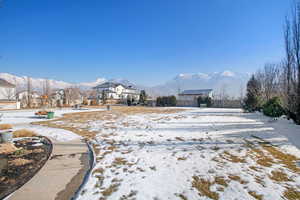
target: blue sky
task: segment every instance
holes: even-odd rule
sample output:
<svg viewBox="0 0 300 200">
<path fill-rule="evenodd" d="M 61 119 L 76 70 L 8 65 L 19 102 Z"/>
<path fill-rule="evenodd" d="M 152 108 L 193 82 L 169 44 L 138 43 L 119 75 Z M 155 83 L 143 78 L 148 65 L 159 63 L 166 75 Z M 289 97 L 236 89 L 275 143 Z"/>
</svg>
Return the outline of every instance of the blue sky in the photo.
<svg viewBox="0 0 300 200">
<path fill-rule="evenodd" d="M 115 78 L 125 78 L 137 83 L 151 86 L 161 83 L 172 78 L 180 73 L 195 73 L 202 72 L 206 73 L 227 70 L 239 72 L 253 72 L 267 62 L 279 62 L 283 57 L 283 46 L 282 29 L 285 15 L 290 11 L 292 0 L 84 0 L 4 0 L 0 13 L 0 72 L 6 72 L 18 75 L 25 75 L 62 80 L 72 82 L 81 82 L 92 81 L 98 77 Z"/>
</svg>

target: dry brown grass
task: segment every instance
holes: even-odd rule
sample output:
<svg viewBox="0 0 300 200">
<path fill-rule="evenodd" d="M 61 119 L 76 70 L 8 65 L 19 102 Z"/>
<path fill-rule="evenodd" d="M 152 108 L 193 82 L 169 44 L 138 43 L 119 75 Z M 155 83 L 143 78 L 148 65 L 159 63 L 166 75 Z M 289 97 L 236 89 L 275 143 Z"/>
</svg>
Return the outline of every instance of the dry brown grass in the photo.
<svg viewBox="0 0 300 200">
<path fill-rule="evenodd" d="M 175 137 L 176 140 L 181 141 L 186 141 L 181 137 Z"/>
<path fill-rule="evenodd" d="M 178 161 L 182 161 L 187 159 L 187 157 L 178 157 L 177 159 Z"/>
<path fill-rule="evenodd" d="M 21 129 L 13 132 L 13 137 L 17 138 L 20 137 L 34 137 L 38 135 L 34 132 L 26 129 Z"/>
<path fill-rule="evenodd" d="M 109 128 L 116 128 L 115 121 L 120 118 L 125 117 L 128 115 L 141 114 L 167 114 L 181 112 L 187 109 L 176 109 L 162 108 L 142 107 L 136 106 L 138 107 L 116 106 L 111 106 L 112 110 L 108 111 L 91 111 L 76 113 L 72 113 L 64 114 L 63 117 L 49 121 L 39 122 L 32 123 L 35 124 L 42 125 L 51 127 L 56 128 L 60 128 L 71 131 L 86 138 L 94 138 L 97 133 L 98 132 L 90 131 L 86 124 L 90 121 L 100 120 L 107 121 L 111 121 L 112 123 L 105 125 Z M 75 127 L 71 124 L 76 124 L 79 125 Z"/>
<path fill-rule="evenodd" d="M 0 130 L 4 130 L 11 129 L 13 128 L 11 124 L 0 124 Z"/>
<path fill-rule="evenodd" d="M 249 166 L 249 168 L 255 171 L 260 171 L 260 168 L 255 166 Z"/>
<path fill-rule="evenodd" d="M 126 159 L 124 158 L 119 157 L 115 158 L 116 159 L 112 162 L 112 166 L 127 165 L 128 163 Z"/>
<path fill-rule="evenodd" d="M 214 178 L 216 179 L 215 180 L 214 183 L 227 187 L 228 185 L 227 180 L 224 180 L 226 179 L 222 176 L 218 176 Z"/>
<path fill-rule="evenodd" d="M 110 186 L 101 192 L 103 196 L 107 197 L 111 195 L 113 193 L 117 191 L 120 184 L 118 183 L 117 183 L 110 185 Z"/>
<path fill-rule="evenodd" d="M 199 195 L 202 196 L 206 196 L 214 200 L 218 200 L 219 198 L 219 194 L 210 190 L 210 187 L 215 183 L 213 183 L 208 180 L 202 179 L 204 178 L 200 178 L 197 176 L 193 176 L 192 187 L 193 187 L 199 191 Z"/>
<path fill-rule="evenodd" d="M 16 166 L 22 166 L 33 162 L 33 160 L 29 160 L 20 158 L 19 158 L 9 161 L 9 165 Z"/>
<path fill-rule="evenodd" d="M 238 175 L 230 174 L 228 176 L 229 179 L 240 182 L 242 184 L 247 184 L 248 182 L 244 180 L 241 179 Z"/>
<path fill-rule="evenodd" d="M 300 198 L 300 191 L 294 188 L 288 187 L 284 192 L 283 194 L 286 199 L 291 200 L 299 200 Z"/>
<path fill-rule="evenodd" d="M 228 151 L 224 151 L 222 155 L 221 156 L 222 158 L 231 162 L 238 163 L 246 163 L 246 160 L 243 158 L 241 158 L 232 154 L 231 155 Z"/>
<path fill-rule="evenodd" d="M 0 144 L 0 154 L 10 154 L 16 151 L 17 150 L 19 149 L 15 147 L 14 144 L 10 143 L 3 143 L 5 144 Z"/>
<path fill-rule="evenodd" d="M 300 160 L 299 158 L 293 155 L 286 153 L 285 153 L 281 151 L 277 148 L 273 146 L 269 146 L 263 145 L 263 148 L 269 153 L 282 164 L 286 165 L 284 166 L 286 167 L 294 172 L 299 173 L 300 173 L 300 168 L 296 165 L 296 161 Z"/>
<path fill-rule="evenodd" d="M 290 181 L 290 180 L 287 175 L 287 174 L 281 171 L 277 170 L 276 171 L 272 171 L 271 174 L 273 175 L 269 175 L 269 178 L 276 181 L 281 182 L 283 182 Z"/>
<path fill-rule="evenodd" d="M 177 196 L 182 200 L 188 200 L 188 199 L 185 195 L 181 194 L 176 194 L 176 196 Z"/>
<path fill-rule="evenodd" d="M 103 174 L 104 173 L 104 169 L 102 168 L 98 168 L 96 169 L 92 172 L 93 176 L 95 174 Z"/>
<path fill-rule="evenodd" d="M 257 164 L 258 164 L 265 167 L 270 167 L 274 164 L 282 164 L 287 168 L 294 172 L 299 173 L 300 173 L 300 168 L 296 165 L 296 161 L 300 159 L 295 156 L 287 153 L 282 152 L 279 148 L 269 145 L 263 144 L 259 144 L 261 148 L 255 147 L 254 148 L 251 144 L 247 154 L 247 155 L 251 157 L 256 160 Z M 254 168 L 251 169 L 255 170 Z"/>
<path fill-rule="evenodd" d="M 255 177 L 255 182 L 259 184 L 264 187 L 265 187 L 265 183 L 263 179 L 263 178 L 256 176 Z"/>
<path fill-rule="evenodd" d="M 258 194 L 254 191 L 249 191 L 248 193 L 253 197 L 258 200 L 263 200 L 263 195 L 260 195 Z"/>
</svg>

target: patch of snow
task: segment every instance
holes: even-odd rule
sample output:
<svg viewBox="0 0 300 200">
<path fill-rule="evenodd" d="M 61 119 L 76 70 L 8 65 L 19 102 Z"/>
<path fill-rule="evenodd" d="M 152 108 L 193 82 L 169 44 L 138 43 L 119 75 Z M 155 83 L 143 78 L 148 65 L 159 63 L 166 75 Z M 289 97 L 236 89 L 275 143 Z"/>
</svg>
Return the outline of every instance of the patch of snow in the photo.
<svg viewBox="0 0 300 200">
<path fill-rule="evenodd" d="M 14 131 L 22 129 L 26 129 L 34 132 L 40 135 L 48 137 L 57 141 L 61 141 L 61 142 L 74 140 L 78 139 L 82 139 L 80 138 L 82 137 L 70 131 L 62 129 L 48 127 L 36 125 L 25 125 L 21 126 L 17 126 L 13 128 L 13 132 Z"/>
</svg>

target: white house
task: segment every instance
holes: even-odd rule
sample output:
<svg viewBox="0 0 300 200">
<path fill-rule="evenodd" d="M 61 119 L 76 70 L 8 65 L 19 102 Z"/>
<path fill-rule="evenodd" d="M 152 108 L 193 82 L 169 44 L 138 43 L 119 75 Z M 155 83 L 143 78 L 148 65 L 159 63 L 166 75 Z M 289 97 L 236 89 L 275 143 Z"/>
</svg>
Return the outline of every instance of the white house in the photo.
<svg viewBox="0 0 300 200">
<path fill-rule="evenodd" d="M 113 100 L 117 100 L 122 101 L 120 100 L 125 100 L 129 97 L 137 101 L 139 100 L 139 91 L 133 87 L 131 86 L 126 86 L 122 84 L 118 83 L 110 82 L 106 82 L 104 83 L 99 85 L 93 88 L 96 90 L 98 99 L 102 99 L 102 95 L 105 94 L 107 99 Z"/>
<path fill-rule="evenodd" d="M 197 90 L 185 90 L 182 92 L 178 94 L 177 104 L 180 106 L 198 106 L 198 97 L 208 97 L 212 98 L 213 96 L 213 90 L 211 89 L 199 89 Z"/>
<path fill-rule="evenodd" d="M 16 87 L 15 85 L 10 83 L 3 79 L 0 79 L 0 110 L 3 109 L 18 109 L 20 108 L 20 104 L 16 101 Z"/>
</svg>

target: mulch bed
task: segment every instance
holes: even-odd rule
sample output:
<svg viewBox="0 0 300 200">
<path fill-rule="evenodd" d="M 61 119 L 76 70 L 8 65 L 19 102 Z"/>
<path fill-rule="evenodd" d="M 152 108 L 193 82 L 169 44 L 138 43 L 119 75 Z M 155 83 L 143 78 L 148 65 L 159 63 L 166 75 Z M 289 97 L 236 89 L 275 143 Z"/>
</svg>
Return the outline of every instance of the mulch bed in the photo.
<svg viewBox="0 0 300 200">
<path fill-rule="evenodd" d="M 33 137 L 31 138 L 21 138 L 15 142 L 14 140 L 14 145 L 19 149 L 14 152 L 7 154 L 0 154 L 0 199 L 2 199 L 10 194 L 19 188 L 32 178 L 42 167 L 46 162 L 51 154 L 52 150 L 52 144 L 50 140 L 45 137 Z"/>
</svg>

